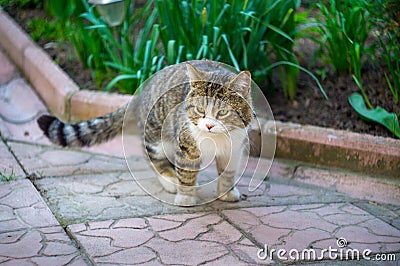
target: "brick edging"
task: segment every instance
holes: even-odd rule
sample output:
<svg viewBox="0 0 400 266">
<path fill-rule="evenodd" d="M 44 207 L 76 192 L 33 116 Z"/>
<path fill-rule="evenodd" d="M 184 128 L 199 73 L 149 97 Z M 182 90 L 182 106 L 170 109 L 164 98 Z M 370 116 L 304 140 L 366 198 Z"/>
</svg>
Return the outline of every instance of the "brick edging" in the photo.
<svg viewBox="0 0 400 266">
<path fill-rule="evenodd" d="M 400 140 L 380 137 L 312 126 L 304 126 L 295 124 L 276 122 L 276 130 L 270 130 L 271 123 L 262 125 L 261 134 L 266 135 L 277 132 L 277 142 L 276 157 L 285 158 L 329 166 L 338 167 L 369 174 L 397 177 L 400 177 Z M 67 121 L 84 120 L 108 113 L 120 107 L 129 101 L 132 96 L 92 91 L 81 90 L 63 70 L 53 62 L 49 56 L 37 45 L 31 39 L 8 14 L 0 8 L 0 45 L 4 48 L 11 59 L 20 69 L 51 111 L 59 117 Z M 260 143 L 260 130 L 255 129 L 252 133 L 253 142 Z"/>
<path fill-rule="evenodd" d="M 277 146 L 276 157 L 281 158 L 293 159 L 305 162 L 319 164 L 326 166 L 343 168 L 369 175 L 381 175 L 387 177 L 400 177 L 400 140 L 350 132 L 342 130 L 336 130 L 329 128 L 324 128 L 313 126 L 288 123 L 276 122 L 277 142 Z M 267 125 L 262 132 L 270 132 Z"/>
</svg>

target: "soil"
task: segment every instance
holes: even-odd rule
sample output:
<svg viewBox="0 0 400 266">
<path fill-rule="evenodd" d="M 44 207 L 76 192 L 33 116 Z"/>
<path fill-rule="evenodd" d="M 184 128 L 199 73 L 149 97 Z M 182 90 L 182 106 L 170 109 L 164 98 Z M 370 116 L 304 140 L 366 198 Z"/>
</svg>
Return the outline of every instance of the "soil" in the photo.
<svg viewBox="0 0 400 266">
<path fill-rule="evenodd" d="M 285 98 L 278 78 L 274 78 L 274 90 L 269 89 L 268 83 L 261 87 L 265 93 L 276 120 L 289 122 L 327 127 L 386 137 L 394 137 L 392 133 L 382 126 L 372 123 L 368 123 L 360 119 L 348 102 L 348 97 L 354 92 L 361 92 L 350 75 L 329 75 L 321 82 L 329 99 L 324 98 L 317 85 L 309 75 L 300 72 L 298 83 L 298 91 L 296 101 L 291 101 Z M 400 113 L 400 105 L 395 103 L 386 81 L 384 74 L 388 70 L 385 65 L 376 62 L 366 64 L 362 70 L 363 84 L 373 106 L 380 106 L 391 112 Z M 73 49 L 69 44 L 50 42 L 46 39 L 37 41 L 48 53 L 69 75 L 82 89 L 95 89 L 90 70 L 84 69 L 83 64 L 79 62 L 74 55 Z M 32 18 L 47 17 L 42 9 L 26 9 L 20 10 L 12 9 L 7 11 L 28 32 L 27 22 Z M 307 63 L 312 56 L 315 44 L 303 40 L 297 48 L 301 64 L 308 68 Z"/>
</svg>

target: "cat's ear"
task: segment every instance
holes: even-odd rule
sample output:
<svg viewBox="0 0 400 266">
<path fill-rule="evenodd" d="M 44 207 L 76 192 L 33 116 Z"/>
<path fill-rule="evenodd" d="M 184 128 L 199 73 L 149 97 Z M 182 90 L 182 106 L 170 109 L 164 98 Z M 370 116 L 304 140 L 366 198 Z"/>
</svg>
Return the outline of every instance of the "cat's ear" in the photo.
<svg viewBox="0 0 400 266">
<path fill-rule="evenodd" d="M 241 71 L 237 76 L 230 81 L 229 86 L 242 95 L 242 96 L 247 97 L 251 87 L 251 75 L 249 71 Z"/>
<path fill-rule="evenodd" d="M 187 73 L 188 71 L 189 81 L 192 82 L 199 81 L 203 81 L 205 80 L 203 74 L 198 70 L 190 64 L 188 63 L 186 63 Z"/>
</svg>

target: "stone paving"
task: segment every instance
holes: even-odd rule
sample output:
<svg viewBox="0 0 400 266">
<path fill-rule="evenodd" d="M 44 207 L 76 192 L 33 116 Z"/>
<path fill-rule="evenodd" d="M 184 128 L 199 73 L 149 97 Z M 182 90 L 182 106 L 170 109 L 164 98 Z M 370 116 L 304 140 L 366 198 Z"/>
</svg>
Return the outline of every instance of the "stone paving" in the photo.
<svg viewBox="0 0 400 266">
<path fill-rule="evenodd" d="M 243 265 L 301 263 L 339 265 L 343 264 L 373 265 L 382 263 L 376 255 L 391 258 L 383 265 L 398 265 L 400 257 L 400 194 L 396 185 L 392 193 L 379 192 L 384 184 L 373 177 L 361 176 L 336 169 L 326 169 L 290 161 L 276 160 L 264 183 L 254 192 L 248 192 L 250 173 L 246 172 L 238 185 L 240 191 L 248 197 L 237 203 L 226 203 L 218 201 L 191 208 L 184 208 L 166 204 L 147 194 L 140 186 L 153 187 L 159 196 L 169 197 L 158 185 L 154 175 L 144 160 L 136 137 L 131 138 L 137 147 L 129 156 L 136 180 L 130 174 L 121 150 L 123 142 L 118 138 L 97 147 L 82 150 L 57 148 L 46 140 L 36 125 L 36 118 L 47 111 L 40 99 L 22 77 L 14 66 L 0 49 L 0 179 L 0 264 L 9 265 Z M 343 254 L 351 254 L 356 250 L 370 250 L 369 259 L 347 261 Z M 333 259 L 326 250 L 330 247 L 337 250 Z M 310 259 L 306 256 L 312 249 L 317 258 Z M 205 175 L 215 176 L 215 170 L 206 170 Z M 12 181 L 5 180 L 11 175 Z"/>
</svg>

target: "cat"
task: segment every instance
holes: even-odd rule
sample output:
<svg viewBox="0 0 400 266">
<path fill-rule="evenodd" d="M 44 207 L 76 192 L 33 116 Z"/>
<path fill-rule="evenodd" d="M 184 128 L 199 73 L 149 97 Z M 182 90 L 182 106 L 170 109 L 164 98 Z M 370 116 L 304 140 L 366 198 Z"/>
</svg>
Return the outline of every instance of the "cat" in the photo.
<svg viewBox="0 0 400 266">
<path fill-rule="evenodd" d="M 66 147 L 77 147 L 90 146 L 107 141 L 121 132 L 124 125 L 124 116 L 135 117 L 137 125 L 140 130 L 144 148 L 161 184 L 167 192 L 176 193 L 174 204 L 182 206 L 192 206 L 197 204 L 196 189 L 197 183 L 196 179 L 202 162 L 206 157 L 215 157 L 218 175 L 217 194 L 221 201 L 235 202 L 240 200 L 240 193 L 235 186 L 235 176 L 241 159 L 241 155 L 246 148 L 247 130 L 254 116 L 251 95 L 251 75 L 249 71 L 242 71 L 238 74 L 220 63 L 208 60 L 193 60 L 165 68 L 145 84 L 141 93 L 133 99 L 131 103 L 113 112 L 88 121 L 72 124 L 65 124 L 55 117 L 47 115 L 41 116 L 38 120 L 38 124 L 50 141 L 58 145 Z M 206 139 L 214 141 L 215 145 L 202 145 Z"/>
</svg>

